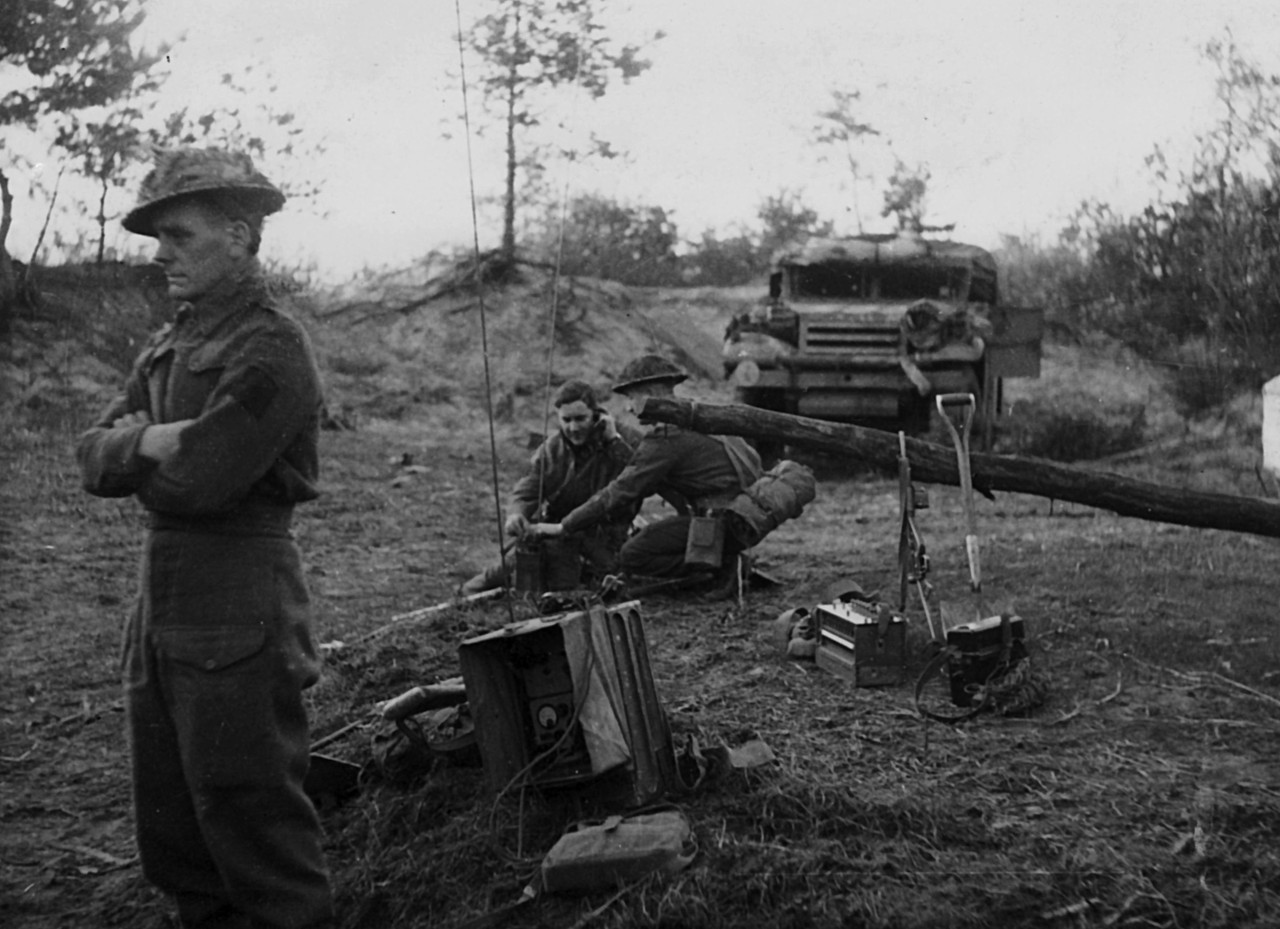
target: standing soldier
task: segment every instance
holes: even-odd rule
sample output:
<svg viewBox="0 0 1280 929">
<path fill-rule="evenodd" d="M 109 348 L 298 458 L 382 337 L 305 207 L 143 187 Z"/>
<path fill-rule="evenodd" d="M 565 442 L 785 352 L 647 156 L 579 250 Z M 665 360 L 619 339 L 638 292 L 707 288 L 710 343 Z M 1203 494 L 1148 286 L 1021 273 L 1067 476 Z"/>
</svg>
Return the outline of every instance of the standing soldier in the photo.
<svg viewBox="0 0 1280 929">
<path fill-rule="evenodd" d="M 333 905 L 318 816 L 302 787 L 309 763 L 309 730 L 302 692 L 318 679 L 320 665 L 309 629 L 310 609 L 299 554 L 290 532 L 293 507 L 317 497 L 320 384 L 312 350 L 301 326 L 280 312 L 265 288 L 257 255 L 264 217 L 281 209 L 286 197 L 241 154 L 205 148 L 161 152 L 123 224 L 129 231 L 157 239 L 156 259 L 178 304 L 176 320 L 153 336 L 135 363 L 122 392 L 82 437 L 77 450 L 87 492 L 104 497 L 136 496 L 149 513 L 138 604 L 125 629 L 123 668 L 138 844 L 145 876 L 175 900 L 183 927 L 313 927 L 333 924 Z"/>
<path fill-rule="evenodd" d="M 654 493 L 677 505 L 678 514 L 646 526 L 623 545 L 619 560 L 621 571 L 632 577 L 671 578 L 712 569 L 717 593 L 732 594 L 731 583 L 737 580 L 737 556 L 749 543 L 726 513 L 726 507 L 761 476 L 761 458 L 742 438 L 734 436 L 708 436 L 666 423 L 647 429 L 626 469 L 611 483 L 557 522 L 538 524 L 536 532 L 551 537 L 577 532 L 602 521 L 620 510 L 637 506 Z M 673 397 L 674 387 L 688 377 L 681 369 L 658 355 L 645 355 L 626 364 L 613 391 L 624 396 L 634 413 L 647 397 Z M 697 520 L 711 520 L 721 542 L 715 564 L 702 560 L 690 563 L 689 553 L 696 547 L 698 530 L 707 524 Z"/>
</svg>

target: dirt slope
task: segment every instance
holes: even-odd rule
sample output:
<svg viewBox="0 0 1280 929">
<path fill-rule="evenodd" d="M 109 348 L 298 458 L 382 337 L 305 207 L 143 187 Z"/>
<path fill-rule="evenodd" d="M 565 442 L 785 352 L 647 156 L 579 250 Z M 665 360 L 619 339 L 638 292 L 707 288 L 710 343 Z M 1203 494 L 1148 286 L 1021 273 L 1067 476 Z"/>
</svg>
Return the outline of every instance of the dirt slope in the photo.
<svg viewBox="0 0 1280 929">
<path fill-rule="evenodd" d="M 319 310 L 317 343 L 328 371 L 335 402 L 372 417 L 402 419 L 433 415 L 441 404 L 468 409 L 481 404 L 487 382 L 501 421 L 541 420 L 548 384 L 579 377 L 605 391 L 628 360 L 647 352 L 660 352 L 688 369 L 704 391 L 721 389 L 720 341 L 734 303 L 708 303 L 684 297 L 683 293 L 633 289 L 607 281 L 562 279 L 553 287 L 553 276 L 545 269 L 519 265 L 514 278 L 499 286 L 450 288 L 431 298 L 428 284 L 416 281 L 371 286 L 364 295 L 347 291 L 330 297 L 330 307 Z"/>
</svg>

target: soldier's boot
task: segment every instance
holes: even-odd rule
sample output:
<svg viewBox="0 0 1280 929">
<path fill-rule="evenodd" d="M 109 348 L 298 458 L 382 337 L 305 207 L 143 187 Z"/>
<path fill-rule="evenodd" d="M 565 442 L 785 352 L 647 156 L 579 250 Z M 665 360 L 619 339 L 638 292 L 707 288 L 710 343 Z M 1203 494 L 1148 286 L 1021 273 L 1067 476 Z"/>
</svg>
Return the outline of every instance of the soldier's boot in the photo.
<svg viewBox="0 0 1280 929">
<path fill-rule="evenodd" d="M 705 602 L 716 602 L 739 597 L 743 590 L 743 581 L 750 573 L 750 559 L 744 551 L 732 555 L 726 554 L 723 565 L 712 574 L 706 587 L 700 593 L 699 598 Z"/>
</svg>

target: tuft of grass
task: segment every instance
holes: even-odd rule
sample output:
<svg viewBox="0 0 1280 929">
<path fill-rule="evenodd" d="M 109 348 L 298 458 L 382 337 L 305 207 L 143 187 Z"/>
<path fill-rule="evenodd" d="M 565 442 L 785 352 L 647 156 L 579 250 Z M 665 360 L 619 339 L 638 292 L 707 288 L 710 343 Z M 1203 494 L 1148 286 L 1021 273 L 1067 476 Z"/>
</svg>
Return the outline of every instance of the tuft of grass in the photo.
<svg viewBox="0 0 1280 929">
<path fill-rule="evenodd" d="M 368 378 L 379 374 L 386 370 L 389 363 L 388 359 L 371 357 L 366 353 L 336 351 L 329 354 L 326 360 L 328 370 L 335 374 L 353 378 Z"/>
</svg>

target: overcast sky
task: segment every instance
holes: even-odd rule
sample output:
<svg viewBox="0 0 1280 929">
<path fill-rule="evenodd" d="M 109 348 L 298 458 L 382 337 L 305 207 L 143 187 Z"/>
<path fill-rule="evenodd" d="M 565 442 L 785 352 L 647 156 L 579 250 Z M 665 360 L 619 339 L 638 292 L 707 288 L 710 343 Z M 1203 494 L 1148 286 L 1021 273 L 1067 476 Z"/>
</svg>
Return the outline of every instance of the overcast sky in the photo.
<svg viewBox="0 0 1280 929">
<path fill-rule="evenodd" d="M 816 115 L 836 88 L 863 93 L 862 117 L 881 131 L 904 162 L 929 166 L 929 219 L 957 223 L 953 238 L 993 246 L 1001 233 L 1053 235 L 1080 200 L 1091 196 L 1132 211 L 1151 197 L 1142 160 L 1159 143 L 1179 157 L 1214 118 L 1213 74 L 1198 49 L 1230 27 L 1243 53 L 1280 74 L 1280 3 L 1275 0 L 1026 0 L 787 0 L 614 0 L 607 20 L 618 39 L 637 42 L 660 28 L 667 36 L 651 48 L 652 69 L 629 86 L 616 86 L 595 106 L 570 99 L 553 115 L 584 134 L 591 129 L 628 153 L 627 160 L 577 168 L 554 176 L 555 189 L 670 209 L 683 237 L 752 223 L 760 201 L 784 188 L 800 191 L 810 205 L 848 231 L 857 229 L 846 167 L 820 161 L 810 138 Z M 175 105 L 207 101 L 221 74 L 259 58 L 275 73 L 274 107 L 294 112 L 329 151 L 313 168 L 322 186 L 323 219 L 293 208 L 272 221 L 266 248 L 282 258 L 312 260 L 331 275 L 406 262 L 436 246 L 472 240 L 465 139 L 453 117 L 462 101 L 448 74 L 458 68 L 454 2 L 426 0 L 148 0 L 147 40 L 188 38 L 173 51 L 174 76 L 166 90 Z M 502 181 L 499 139 L 472 138 L 479 194 L 497 193 Z M 867 155 L 879 174 L 859 190 L 860 213 L 868 231 L 887 228 L 879 213 L 889 155 Z M 486 8 L 480 0 L 459 0 L 465 20 Z M 496 232 L 488 222 L 481 228 L 481 245 L 496 245 Z"/>
</svg>

